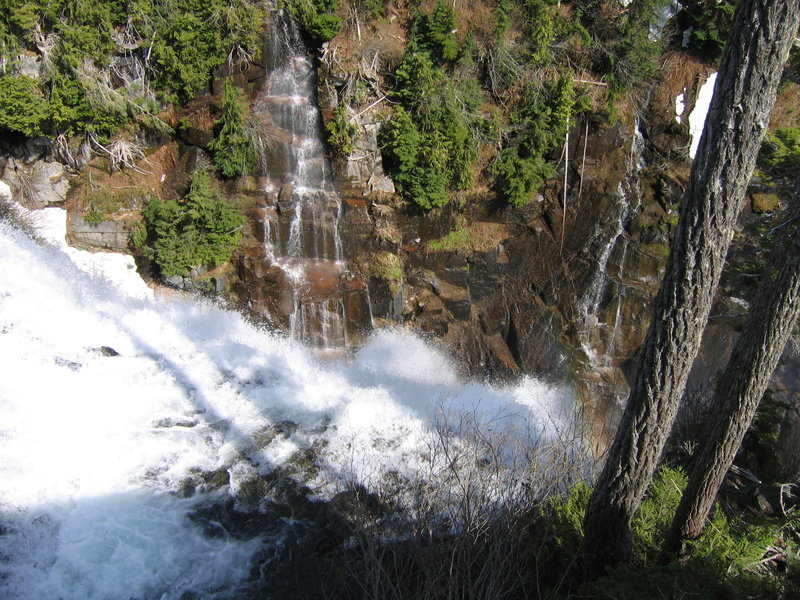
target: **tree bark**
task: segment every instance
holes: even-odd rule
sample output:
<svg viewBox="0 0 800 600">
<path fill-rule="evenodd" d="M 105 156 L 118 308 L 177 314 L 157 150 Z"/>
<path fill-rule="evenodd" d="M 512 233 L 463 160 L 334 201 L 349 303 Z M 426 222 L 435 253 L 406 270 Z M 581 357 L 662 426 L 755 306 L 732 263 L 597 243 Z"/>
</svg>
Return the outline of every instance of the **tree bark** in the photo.
<svg viewBox="0 0 800 600">
<path fill-rule="evenodd" d="M 601 474 L 590 498 L 584 521 L 584 545 L 586 576 L 593 579 L 602 574 L 606 566 L 629 560 L 632 541 L 631 520 L 650 481 L 675 416 L 692 362 L 696 356 L 733 231 L 733 226 L 750 177 L 775 98 L 782 69 L 797 28 L 800 0 L 741 0 L 737 9 L 732 32 L 723 56 L 705 128 L 692 169 L 661 287 L 655 301 L 654 312 L 623 417 Z"/>
<path fill-rule="evenodd" d="M 800 313 L 800 225 L 796 213 L 785 227 L 779 244 L 773 249 L 767 269 L 763 275 L 758 293 L 714 397 L 711 412 L 713 419 L 699 455 L 694 464 L 687 487 L 683 495 L 664 544 L 664 557 L 679 551 L 682 539 L 695 539 L 700 535 L 724 477 L 732 463 L 750 424 Z"/>
</svg>

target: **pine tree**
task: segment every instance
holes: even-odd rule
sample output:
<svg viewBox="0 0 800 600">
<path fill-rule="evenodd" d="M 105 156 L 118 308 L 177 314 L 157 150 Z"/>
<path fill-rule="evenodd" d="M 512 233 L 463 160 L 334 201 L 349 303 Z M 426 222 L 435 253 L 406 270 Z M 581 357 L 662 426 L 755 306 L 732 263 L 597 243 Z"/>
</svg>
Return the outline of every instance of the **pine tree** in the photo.
<svg viewBox="0 0 800 600">
<path fill-rule="evenodd" d="M 245 174 L 253 167 L 255 160 L 255 153 L 252 145 L 246 134 L 245 109 L 244 97 L 241 90 L 231 84 L 229 79 L 224 81 L 222 92 L 222 106 L 223 114 L 217 125 L 219 129 L 217 136 L 209 145 L 209 149 L 213 152 L 214 163 L 224 177 L 229 178 Z"/>
</svg>

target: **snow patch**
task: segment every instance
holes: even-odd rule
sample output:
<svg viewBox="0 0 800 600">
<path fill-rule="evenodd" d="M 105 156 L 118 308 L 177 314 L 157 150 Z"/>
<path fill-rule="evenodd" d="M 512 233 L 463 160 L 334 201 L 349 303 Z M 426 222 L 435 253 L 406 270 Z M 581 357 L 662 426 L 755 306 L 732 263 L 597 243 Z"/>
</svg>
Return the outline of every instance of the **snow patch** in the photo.
<svg viewBox="0 0 800 600">
<path fill-rule="evenodd" d="M 704 128 L 707 115 L 713 95 L 717 73 L 713 72 L 699 90 L 695 106 L 689 116 L 689 122 L 691 141 L 689 153 L 690 158 L 694 159 L 696 155 Z"/>
<path fill-rule="evenodd" d="M 682 116 L 685 110 L 685 97 L 686 87 L 676 98 L 675 103 L 675 118 L 678 123 L 682 123 Z"/>
</svg>

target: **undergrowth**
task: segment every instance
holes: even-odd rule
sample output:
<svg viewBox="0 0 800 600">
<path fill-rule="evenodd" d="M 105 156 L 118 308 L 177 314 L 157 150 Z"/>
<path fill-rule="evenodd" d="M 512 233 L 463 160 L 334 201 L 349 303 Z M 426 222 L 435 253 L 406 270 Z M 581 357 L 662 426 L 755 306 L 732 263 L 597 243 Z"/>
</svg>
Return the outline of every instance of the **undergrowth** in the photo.
<svg viewBox="0 0 800 600">
<path fill-rule="evenodd" d="M 702 536 L 691 545 L 691 558 L 667 563 L 659 562 L 662 541 L 688 479 L 681 469 L 663 468 L 654 480 L 633 522 L 635 544 L 631 563 L 609 569 L 604 577 L 592 583 L 582 583 L 583 516 L 592 488 L 580 479 L 580 457 L 537 441 L 508 462 L 508 439 L 468 419 L 449 429 L 439 429 L 431 449 L 431 471 L 409 480 L 396 475 L 372 487 L 353 482 L 352 492 L 362 505 L 361 520 L 350 521 L 353 527 L 349 549 L 335 558 L 336 572 L 347 576 L 329 578 L 324 598 L 442 599 L 446 598 L 637 599 L 651 598 L 680 599 L 696 598 L 717 600 L 795 598 L 800 591 L 798 548 L 793 532 L 800 523 L 796 517 L 783 520 L 745 519 L 715 511 Z M 543 469 L 547 460 L 555 460 L 556 468 Z"/>
</svg>

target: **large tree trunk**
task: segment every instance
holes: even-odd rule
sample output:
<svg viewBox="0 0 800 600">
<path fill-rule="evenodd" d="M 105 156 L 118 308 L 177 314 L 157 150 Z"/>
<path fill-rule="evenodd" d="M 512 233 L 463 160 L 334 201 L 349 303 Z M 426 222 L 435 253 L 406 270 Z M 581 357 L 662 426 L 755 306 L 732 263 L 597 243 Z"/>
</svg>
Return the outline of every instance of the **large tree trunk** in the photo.
<svg viewBox="0 0 800 600">
<path fill-rule="evenodd" d="M 694 539 L 700 535 L 722 481 L 733 461 L 800 313 L 800 226 L 797 213 L 785 226 L 781 241 L 773 250 L 769 264 L 762 277 L 760 288 L 716 392 L 712 406 L 713 421 L 692 470 L 690 478 L 665 541 L 664 551 L 667 555 L 678 551 L 682 539 Z"/>
<path fill-rule="evenodd" d="M 662 284 L 654 304 L 654 313 L 623 417 L 603 469 L 590 498 L 584 522 L 585 534 L 586 575 L 591 579 L 602 574 L 606 566 L 629 560 L 631 548 L 631 520 L 652 477 L 677 410 L 690 368 L 696 355 L 732 235 L 734 223 L 748 183 L 775 98 L 782 69 L 797 28 L 800 0 L 742 0 L 738 7 L 731 36 L 723 56 L 708 117 L 690 177 Z"/>
</svg>

